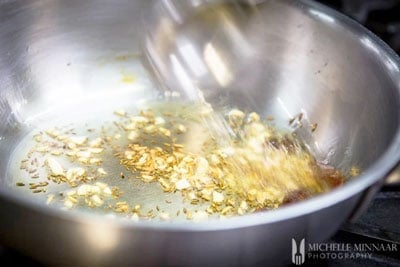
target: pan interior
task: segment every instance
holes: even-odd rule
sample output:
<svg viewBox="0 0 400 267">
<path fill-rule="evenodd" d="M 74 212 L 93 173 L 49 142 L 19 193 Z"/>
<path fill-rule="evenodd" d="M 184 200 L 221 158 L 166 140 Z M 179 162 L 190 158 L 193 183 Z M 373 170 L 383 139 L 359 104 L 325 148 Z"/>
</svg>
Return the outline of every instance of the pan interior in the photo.
<svg viewBox="0 0 400 267">
<path fill-rule="evenodd" d="M 38 145 L 35 138 L 38 133 L 43 133 L 55 128 L 62 132 L 66 131 L 76 136 L 84 136 L 91 140 L 100 137 L 102 129 L 111 137 L 119 133 L 115 125 L 118 117 L 115 112 L 122 109 L 129 114 L 137 114 L 142 110 L 152 106 L 153 102 L 161 98 L 160 93 L 151 82 L 140 62 L 140 58 L 134 55 L 121 55 L 108 58 L 103 58 L 93 66 L 88 74 L 88 83 L 84 91 L 77 90 L 67 91 L 55 91 L 53 95 L 47 95 L 30 104 L 28 108 L 20 113 L 26 118 L 15 136 L 20 136 L 12 152 L 8 163 L 5 186 L 13 191 L 40 205 L 45 205 L 49 200 L 49 196 L 54 196 L 48 205 L 52 208 L 68 210 L 65 204 L 66 194 L 73 189 L 66 183 L 57 184 L 50 182 L 45 192 L 37 192 L 43 187 L 30 188 L 32 182 L 36 184 L 49 182 L 47 175 L 48 167 L 44 165 L 47 158 L 56 158 L 66 170 L 77 167 L 77 163 L 72 163 L 65 157 L 59 157 L 51 155 L 52 151 L 44 153 L 36 153 L 31 157 L 37 159 L 37 165 L 28 162 L 28 169 L 34 171 L 35 177 L 26 169 L 21 169 L 21 163 L 27 156 L 32 148 Z M 194 206 L 183 199 L 180 192 L 170 193 L 163 192 L 162 187 L 157 183 L 144 183 L 119 163 L 119 159 L 115 156 L 110 148 L 100 157 L 104 159 L 100 167 L 107 171 L 106 177 L 95 180 L 122 189 L 122 196 L 118 198 L 118 202 L 126 202 L 131 208 L 139 204 L 142 214 L 154 213 L 156 215 L 164 213 L 173 216 L 174 221 L 186 221 L 186 215 L 183 210 L 194 212 L 208 208 L 206 203 Z M 97 213 L 113 217 L 116 215 L 109 203 L 101 208 L 93 209 L 84 204 L 77 205 L 72 211 Z M 275 122 L 277 128 L 289 129 L 287 120 Z M 304 126 L 298 133 L 303 138 L 311 136 Z M 102 78 L 98 79 L 102 73 L 107 73 Z M 121 173 L 126 177 L 121 179 Z M 125 213 L 120 217 L 127 217 Z M 16 186 L 22 183 L 25 186 Z M 217 217 L 216 213 L 211 218 Z"/>
<path fill-rule="evenodd" d="M 40 200 L 27 195 L 27 190 L 16 188 L 15 183 L 21 179 L 18 161 L 32 142 L 32 133 L 54 126 L 67 126 L 72 123 L 77 132 L 85 132 L 88 127 L 95 127 L 105 121 L 112 123 L 114 110 L 122 108 L 133 113 L 158 96 L 137 55 L 140 38 L 140 14 L 148 1 L 127 1 L 118 6 L 108 1 L 89 2 L 84 5 L 79 1 L 70 1 L 68 5 L 57 1 L 37 1 L 9 16 L 0 16 L 0 45 L 1 49 L 0 66 L 0 157 L 1 190 L 25 196 L 30 201 Z M 325 14 L 322 9 L 300 4 L 300 9 L 290 1 L 267 1 L 264 8 L 260 10 L 264 23 L 268 24 L 257 36 L 259 42 L 257 64 L 248 69 L 256 71 L 257 80 L 246 92 L 235 92 L 214 97 L 216 102 L 229 103 L 240 108 L 254 110 L 263 116 L 272 115 L 279 124 L 286 125 L 290 118 L 301 112 L 310 123 L 318 123 L 318 129 L 311 137 L 307 130 L 300 133 L 302 138 L 321 152 L 318 158 L 344 171 L 354 164 L 366 170 L 387 151 L 398 131 L 399 123 L 399 66 L 397 58 L 390 54 L 375 38 L 348 21 Z M 141 195 L 130 195 L 143 205 L 161 199 L 160 188 L 154 188 L 150 185 L 141 185 Z M 120 174 L 120 168 L 113 162 L 109 168 L 116 177 Z M 4 10 L 13 10 L 12 2 L 3 4 Z M 181 200 L 177 195 L 174 204 L 180 205 Z M 123 181 L 128 186 L 139 181 Z M 39 15 L 31 10 L 45 10 Z"/>
<path fill-rule="evenodd" d="M 159 97 L 159 93 L 147 78 L 138 58 L 124 55 L 112 58 L 109 62 L 102 62 L 97 69 L 93 68 L 93 75 L 97 77 L 106 67 L 108 74 L 100 80 L 96 79 L 92 85 L 94 89 L 90 93 L 76 92 L 61 92 L 61 96 L 52 96 L 61 100 L 53 105 L 47 105 L 43 103 L 35 103 L 32 107 L 32 111 L 25 111 L 31 115 L 27 116 L 23 128 L 19 130 L 21 137 L 10 156 L 6 176 L 6 187 L 12 190 L 17 194 L 27 195 L 28 199 L 40 203 L 46 203 L 49 194 L 54 194 L 56 200 L 50 205 L 55 208 L 65 208 L 58 192 L 66 192 L 71 189 L 67 184 L 61 185 L 50 183 L 45 193 L 38 193 L 34 195 L 28 187 L 29 183 L 48 182 L 43 163 L 44 159 L 49 157 L 48 153 L 43 156 L 37 155 L 39 162 L 38 170 L 39 178 L 32 179 L 27 171 L 20 169 L 21 161 L 26 157 L 30 149 L 36 145 L 34 135 L 55 127 L 63 130 L 70 129 L 78 136 L 85 136 L 91 139 L 98 137 L 103 126 L 109 134 L 113 134 L 112 129 L 116 120 L 115 111 L 123 109 L 130 114 L 135 114 L 144 109 L 152 102 Z M 114 156 L 112 151 L 108 150 L 103 157 L 106 161 L 100 166 L 107 170 L 107 175 L 103 182 L 122 188 L 124 194 L 118 200 L 140 205 L 143 211 L 157 210 L 173 214 L 185 207 L 180 194 L 176 193 L 165 194 L 160 186 L 156 183 L 145 183 L 141 181 L 119 164 L 119 160 Z M 76 209 L 80 211 L 87 211 L 114 216 L 112 211 L 105 209 L 92 209 L 83 204 Z M 71 163 L 60 161 L 67 170 L 73 166 Z M 15 183 L 23 183 L 27 186 L 18 187 Z M 125 175 L 125 179 L 121 179 L 121 173 Z M 184 219 L 183 214 L 176 219 Z"/>
</svg>

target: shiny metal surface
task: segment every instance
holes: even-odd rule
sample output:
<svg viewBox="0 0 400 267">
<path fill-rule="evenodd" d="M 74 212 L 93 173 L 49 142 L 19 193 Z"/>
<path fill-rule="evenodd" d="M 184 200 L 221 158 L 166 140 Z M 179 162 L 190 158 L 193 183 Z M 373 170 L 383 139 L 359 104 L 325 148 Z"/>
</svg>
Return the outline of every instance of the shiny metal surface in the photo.
<svg viewBox="0 0 400 267">
<path fill-rule="evenodd" d="M 244 1 L 206 1 L 155 1 L 153 6 L 148 9 L 144 19 L 145 37 L 143 41 L 143 49 L 150 66 L 149 70 L 154 74 L 161 87 L 170 90 L 178 91 L 193 101 L 198 99 L 200 90 L 210 100 L 220 92 L 247 90 L 255 86 L 262 72 L 261 65 L 256 59 L 260 58 L 261 47 L 257 47 L 260 41 L 265 43 L 265 39 L 255 40 L 255 36 L 259 34 L 259 24 L 268 28 L 268 24 L 262 23 L 262 16 L 261 7 L 266 5 L 257 5 Z M 269 53 L 266 49 L 263 53 Z M 252 73 L 248 72 L 251 67 Z"/>
<path fill-rule="evenodd" d="M 400 166 L 398 166 L 391 174 L 387 179 L 386 178 L 385 184 L 391 186 L 395 186 L 400 185 Z"/>
<path fill-rule="evenodd" d="M 261 33 L 249 42 L 256 47 L 258 63 L 247 67 L 249 76 L 255 78 L 246 90 L 235 90 L 216 94 L 213 98 L 215 102 L 257 111 L 264 115 L 273 115 L 276 121 L 284 122 L 302 110 L 308 121 L 319 125 L 309 142 L 325 156 L 320 158 L 345 170 L 352 164 L 357 164 L 364 170 L 363 174 L 339 189 L 303 202 L 276 210 L 225 220 L 193 224 L 189 223 L 135 222 L 110 219 L 94 215 L 61 211 L 36 203 L 10 189 L 10 178 L 6 173 L 9 156 L 24 135 L 39 125 L 68 114 L 76 117 L 83 113 L 102 112 L 116 104 L 129 104 L 131 100 L 153 98 L 156 91 L 137 59 L 143 26 L 141 20 L 145 10 L 152 4 L 148 1 L 109 1 L 105 0 L 37 1 L 0 0 L 0 132 L 0 242 L 16 248 L 46 263 L 61 265 L 125 265 L 129 264 L 152 265 L 249 265 L 261 262 L 280 264 L 289 262 L 291 255 L 291 238 L 306 238 L 311 242 L 326 239 L 353 213 L 365 190 L 379 183 L 396 165 L 400 156 L 400 60 L 384 43 L 358 25 L 333 11 L 310 1 L 271 0 L 261 4 L 262 20 L 268 27 L 257 26 Z M 121 70 L 134 73 L 138 81 L 134 84 L 121 84 Z M 130 60 L 119 61 L 127 55 Z M 231 78 L 238 79 L 236 72 Z"/>
</svg>

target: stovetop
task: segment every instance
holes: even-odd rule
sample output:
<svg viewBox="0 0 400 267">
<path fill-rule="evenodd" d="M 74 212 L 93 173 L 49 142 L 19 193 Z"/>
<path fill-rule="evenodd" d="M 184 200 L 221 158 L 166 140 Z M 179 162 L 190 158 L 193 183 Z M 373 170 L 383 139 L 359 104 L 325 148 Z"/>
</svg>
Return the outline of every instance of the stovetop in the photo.
<svg viewBox="0 0 400 267">
<path fill-rule="evenodd" d="M 346 259 L 321 259 L 309 260 L 301 266 L 315 266 L 313 265 L 333 267 L 339 266 L 362 267 L 382 267 L 380 266 L 400 267 L 400 186 L 386 186 L 377 195 L 365 213 L 354 223 L 348 223 L 342 226 L 341 229 L 326 243 L 351 244 L 377 244 L 385 246 L 398 246 L 398 252 L 385 251 L 373 252 L 368 258 Z M 364 25 L 390 45 L 400 55 L 400 0 L 318 0 L 321 2 L 339 10 L 344 13 L 357 20 Z M 0 261 L 3 266 L 13 266 L 38 267 L 42 265 L 18 252 L 0 246 Z"/>
<path fill-rule="evenodd" d="M 397 251 L 387 251 L 372 252 L 369 258 L 362 259 L 358 258 L 345 260 L 341 259 L 317 260 L 309 262 L 305 266 L 318 264 L 320 266 L 344 266 L 357 267 L 400 266 L 400 207 L 400 187 L 384 187 L 382 191 L 376 196 L 366 212 L 354 223 L 346 223 L 328 242 L 343 244 L 351 243 L 352 244 L 375 244 L 386 247 L 397 247 Z"/>
</svg>

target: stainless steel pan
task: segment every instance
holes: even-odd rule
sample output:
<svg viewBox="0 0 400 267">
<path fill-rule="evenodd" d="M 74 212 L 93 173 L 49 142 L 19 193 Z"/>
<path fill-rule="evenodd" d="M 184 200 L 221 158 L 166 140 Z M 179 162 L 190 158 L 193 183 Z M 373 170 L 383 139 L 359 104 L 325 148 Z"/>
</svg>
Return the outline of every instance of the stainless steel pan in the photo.
<svg viewBox="0 0 400 267">
<path fill-rule="evenodd" d="M 155 96 L 155 90 L 137 56 L 141 33 L 140 18 L 149 1 L 109 1 L 105 0 L 65 1 L 34 1 L 0 0 L 0 10 L 0 239 L 2 244 L 14 247 L 45 263 L 60 265 L 188 265 L 192 266 L 249 265 L 264 262 L 283 264 L 291 260 L 291 238 L 306 238 L 309 242 L 321 241 L 334 234 L 341 224 L 359 211 L 400 159 L 400 60 L 388 46 L 358 24 L 332 10 L 310 1 L 271 0 L 263 3 L 267 27 L 263 27 L 260 34 L 269 40 L 260 48 L 269 51 L 255 68 L 262 71 L 263 81 L 246 93 L 259 113 L 273 115 L 277 121 L 287 121 L 291 115 L 303 111 L 311 122 L 319 122 L 312 140 L 326 156 L 326 161 L 344 170 L 354 163 L 364 169 L 362 174 L 339 189 L 303 202 L 275 210 L 220 221 L 216 220 L 199 223 L 135 222 L 76 212 L 68 212 L 46 206 L 15 190 L 8 164 L 12 152 L 27 133 L 52 121 L 67 121 L 77 117 L 82 120 L 100 117 L 118 106 L 131 106 Z M 136 82 L 128 85 L 121 81 L 121 74 L 134 73 Z M 244 106 L 239 93 L 227 101 L 233 105 Z"/>
</svg>

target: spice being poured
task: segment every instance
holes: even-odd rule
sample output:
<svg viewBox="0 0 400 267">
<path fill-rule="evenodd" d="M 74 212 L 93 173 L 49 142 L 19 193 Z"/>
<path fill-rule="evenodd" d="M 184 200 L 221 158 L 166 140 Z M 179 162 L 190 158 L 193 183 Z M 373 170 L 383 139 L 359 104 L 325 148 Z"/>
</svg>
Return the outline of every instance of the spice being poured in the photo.
<svg viewBox="0 0 400 267">
<path fill-rule="evenodd" d="M 231 109 L 227 111 L 213 111 L 208 105 L 202 104 L 188 105 L 176 99 L 154 103 L 137 113 L 131 115 L 122 110 L 115 111 L 117 118 L 113 122 L 113 127 L 102 126 L 101 134 L 90 128 L 91 136 L 79 136 L 74 131 L 57 128 L 38 133 L 34 136 L 36 143 L 21 162 L 21 169 L 30 174 L 31 181 L 17 181 L 16 186 L 23 188 L 27 182 L 31 191 L 37 195 L 47 194 L 47 204 L 59 203 L 66 209 L 78 209 L 82 208 L 116 214 L 136 220 L 157 218 L 163 220 L 172 220 L 176 218 L 192 219 L 196 221 L 214 217 L 236 216 L 267 209 L 274 209 L 282 205 L 308 198 L 327 191 L 343 183 L 345 175 L 331 167 L 319 164 L 303 144 L 294 134 L 278 132 L 267 119 L 262 118 L 255 112 L 246 113 L 237 109 Z M 164 196 L 157 200 L 142 201 L 133 200 L 129 197 L 146 193 L 141 189 L 147 186 L 158 187 Z M 118 167 L 110 171 L 112 160 Z M 175 210 L 164 205 L 176 205 Z"/>
<path fill-rule="evenodd" d="M 254 112 L 246 112 L 233 108 L 227 111 L 208 104 L 216 102 L 211 100 L 227 93 L 238 96 L 261 83 L 264 74 L 253 67 L 259 63 L 257 27 L 249 27 L 259 19 L 256 4 L 248 3 L 241 3 L 210 5 L 194 10 L 180 2 L 169 3 L 167 8 L 163 2 L 157 2 L 144 23 L 146 33 L 143 45 L 145 58 L 148 62 L 149 71 L 153 74 L 161 89 L 176 90 L 196 105 L 183 107 L 184 112 L 171 111 L 176 103 L 155 108 L 150 111 L 143 111 L 137 121 L 129 122 L 128 127 L 131 132 L 132 142 L 115 153 L 120 159 L 120 164 L 143 181 L 151 183 L 158 183 L 166 193 L 180 192 L 185 202 L 195 205 L 204 216 L 215 214 L 225 216 L 240 215 L 260 210 L 276 208 L 284 204 L 307 198 L 327 191 L 343 183 L 345 175 L 331 167 L 319 164 L 303 143 L 292 134 L 279 132 L 264 118 Z M 183 13 L 176 22 L 176 16 L 169 13 L 171 7 Z M 164 116 L 162 125 L 155 119 L 166 112 L 174 115 L 172 117 Z"/>
<path fill-rule="evenodd" d="M 211 123 L 215 123 L 215 115 L 210 112 L 202 112 L 196 117 L 191 118 L 186 125 L 180 124 L 176 126 L 170 121 L 166 123 L 167 128 L 154 126 L 155 118 L 153 113 L 143 113 L 147 125 L 136 125 L 137 135 L 136 141 L 129 145 L 127 149 L 118 155 L 121 159 L 121 164 L 133 172 L 139 173 L 139 177 L 145 181 L 158 181 L 166 192 L 180 191 L 186 200 L 193 202 L 209 202 L 206 212 L 234 215 L 267 208 L 276 208 L 282 204 L 321 193 L 341 184 L 345 177 L 338 171 L 328 167 L 319 165 L 301 142 L 292 135 L 288 134 L 280 134 L 260 118 L 258 114 L 253 112 L 248 114 L 233 108 L 225 117 L 232 134 L 230 139 L 219 140 L 218 136 L 219 132 L 213 132 L 213 127 L 206 127 Z M 152 139 L 156 137 L 167 139 L 153 147 L 140 144 L 140 140 Z M 180 134 L 187 132 L 186 136 L 189 140 L 174 136 L 173 132 Z"/>
</svg>

